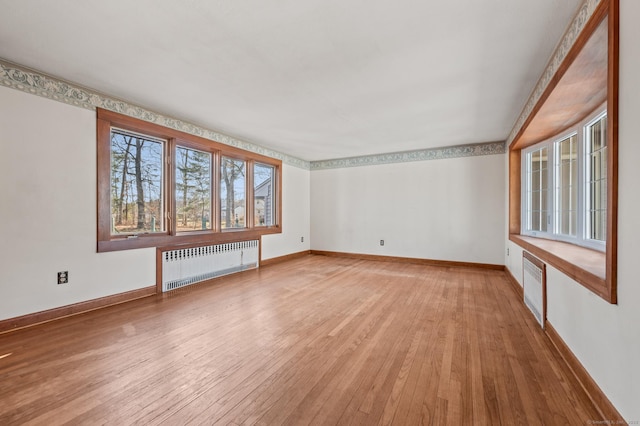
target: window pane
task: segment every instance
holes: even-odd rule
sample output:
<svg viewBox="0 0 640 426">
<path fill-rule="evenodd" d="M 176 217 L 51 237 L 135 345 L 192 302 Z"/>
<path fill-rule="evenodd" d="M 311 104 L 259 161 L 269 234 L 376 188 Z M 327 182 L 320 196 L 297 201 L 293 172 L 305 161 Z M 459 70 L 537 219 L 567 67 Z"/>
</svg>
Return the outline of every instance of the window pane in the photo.
<svg viewBox="0 0 640 426">
<path fill-rule="evenodd" d="M 576 236 L 575 222 L 577 222 L 577 192 L 578 188 L 577 159 L 578 152 L 577 139 L 577 134 L 556 143 L 556 191 L 555 196 L 557 201 L 556 210 L 556 217 L 558 222 L 557 231 L 562 234 L 572 236 Z"/>
<path fill-rule="evenodd" d="M 254 226 L 271 226 L 275 224 L 275 210 L 274 199 L 275 167 L 262 164 L 254 164 Z"/>
<path fill-rule="evenodd" d="M 548 191 L 540 191 L 540 231 L 546 232 L 548 228 L 547 229 L 548 221 Z"/>
<path fill-rule="evenodd" d="M 587 225 L 587 238 L 602 241 L 606 241 L 606 220 L 607 198 L 607 139 L 606 135 L 607 125 L 607 119 L 605 115 L 601 119 L 587 127 L 587 150 L 586 154 L 588 158 L 587 165 L 587 200 L 586 204 L 588 224 Z"/>
<path fill-rule="evenodd" d="M 527 221 L 529 225 L 529 230 L 536 231 L 547 231 L 547 225 L 548 184 L 547 147 L 532 152 L 527 155 L 528 185 L 528 191 L 527 195 L 528 201 Z"/>
<path fill-rule="evenodd" d="M 176 228 L 178 232 L 212 229 L 211 219 L 211 154 L 178 146 L 176 152 L 175 198 L 176 210 Z"/>
<path fill-rule="evenodd" d="M 163 177 L 163 157 L 164 141 L 113 129 L 111 133 L 111 235 L 139 233 L 164 232 L 164 222 L 163 217 L 164 205 L 162 185 Z"/>
<path fill-rule="evenodd" d="M 246 226 L 245 221 L 246 200 L 245 196 L 246 190 L 246 161 L 223 157 L 222 156 L 221 167 L 220 197 L 221 205 L 221 229 L 236 228 L 243 228 Z"/>
</svg>

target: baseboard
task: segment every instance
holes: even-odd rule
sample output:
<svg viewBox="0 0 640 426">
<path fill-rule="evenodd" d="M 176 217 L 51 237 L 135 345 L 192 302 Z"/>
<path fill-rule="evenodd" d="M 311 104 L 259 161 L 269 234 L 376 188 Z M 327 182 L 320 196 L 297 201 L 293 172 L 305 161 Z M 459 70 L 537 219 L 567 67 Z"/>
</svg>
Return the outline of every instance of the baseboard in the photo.
<svg viewBox="0 0 640 426">
<path fill-rule="evenodd" d="M 507 267 L 505 265 L 505 271 L 507 278 L 507 279 L 512 286 L 512 287 L 517 294 L 520 300 L 524 300 L 524 297 L 523 288 L 515 277 Z"/>
<path fill-rule="evenodd" d="M 579 361 L 550 323 L 547 321 L 545 324 L 545 333 L 572 373 L 584 390 L 600 414 L 603 421 L 607 421 L 610 424 L 627 424 L 614 406 Z"/>
<path fill-rule="evenodd" d="M 126 302 L 156 294 L 156 286 L 152 286 L 143 288 L 100 298 L 77 303 L 43 311 L 12 318 L 0 321 L 0 334 L 47 322 L 66 317 L 83 313 L 101 308 Z"/>
<path fill-rule="evenodd" d="M 286 255 L 268 259 L 260 261 L 260 267 L 269 266 L 288 261 L 300 258 L 311 254 L 311 250 L 306 250 L 299 252 L 293 253 Z"/>
<path fill-rule="evenodd" d="M 449 267 L 459 267 L 476 268 L 496 270 L 504 271 L 504 265 L 453 261 L 439 260 L 416 258 L 364 254 L 340 252 L 313 250 L 309 253 L 316 255 L 357 259 L 366 260 L 382 261 L 406 263 L 434 266 Z"/>
<path fill-rule="evenodd" d="M 602 417 L 600 420 L 609 421 L 609 424 L 627 424 L 619 422 L 624 420 L 599 387 L 549 322 L 545 320 L 545 326 L 544 331 L 552 346 L 560 356 L 570 371 L 586 393 Z M 516 293 L 519 300 L 523 301 L 523 288 L 507 267 L 505 267 L 505 274 L 509 283 Z"/>
</svg>

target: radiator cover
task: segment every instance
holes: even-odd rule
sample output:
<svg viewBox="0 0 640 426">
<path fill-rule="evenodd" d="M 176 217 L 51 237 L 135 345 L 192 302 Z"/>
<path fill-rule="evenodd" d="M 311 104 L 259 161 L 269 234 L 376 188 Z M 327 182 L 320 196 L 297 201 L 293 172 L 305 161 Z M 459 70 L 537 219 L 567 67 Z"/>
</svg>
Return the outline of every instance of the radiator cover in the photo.
<svg viewBox="0 0 640 426">
<path fill-rule="evenodd" d="M 244 241 L 170 250 L 161 252 L 162 274 L 162 291 L 165 292 L 220 276 L 259 267 L 259 240 Z"/>
<path fill-rule="evenodd" d="M 546 266 L 543 262 L 527 252 L 523 252 L 523 282 L 524 304 L 528 307 L 542 328 L 544 328 L 544 324 L 546 317 Z"/>
</svg>

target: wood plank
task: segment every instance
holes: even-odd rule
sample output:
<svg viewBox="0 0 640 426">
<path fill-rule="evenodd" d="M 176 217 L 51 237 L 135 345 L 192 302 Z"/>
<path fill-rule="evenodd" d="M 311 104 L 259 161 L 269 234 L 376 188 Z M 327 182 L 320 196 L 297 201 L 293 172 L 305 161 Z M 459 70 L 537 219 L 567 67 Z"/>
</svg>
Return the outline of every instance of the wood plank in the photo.
<svg viewBox="0 0 640 426">
<path fill-rule="evenodd" d="M 0 335 L 0 424 L 200 424 L 432 424 L 453 423 L 476 424 L 581 424 L 603 418 L 513 290 L 505 272 L 479 268 L 457 268 L 310 255 L 177 290 L 161 297 L 150 297 Z"/>
</svg>

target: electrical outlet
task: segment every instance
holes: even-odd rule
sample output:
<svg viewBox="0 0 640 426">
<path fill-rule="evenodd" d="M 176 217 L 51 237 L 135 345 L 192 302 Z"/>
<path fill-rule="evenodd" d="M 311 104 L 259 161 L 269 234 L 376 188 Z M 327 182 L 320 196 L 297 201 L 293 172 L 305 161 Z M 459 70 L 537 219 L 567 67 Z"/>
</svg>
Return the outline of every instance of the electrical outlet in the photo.
<svg viewBox="0 0 640 426">
<path fill-rule="evenodd" d="M 69 275 L 68 271 L 57 272 L 57 284 L 67 284 L 69 281 Z"/>
<path fill-rule="evenodd" d="M 507 248 L 507 256 L 509 256 L 509 248 Z"/>
<path fill-rule="evenodd" d="M 380 246 L 384 246 L 385 242 L 382 238 L 380 241 Z"/>
<path fill-rule="evenodd" d="M 304 238 L 302 235 L 301 240 L 301 242 L 304 242 Z"/>
</svg>

